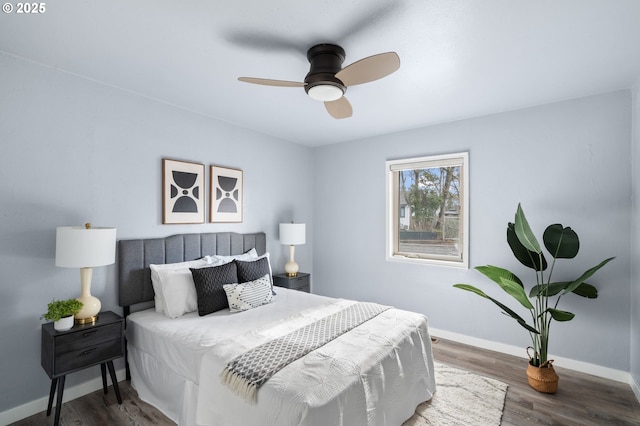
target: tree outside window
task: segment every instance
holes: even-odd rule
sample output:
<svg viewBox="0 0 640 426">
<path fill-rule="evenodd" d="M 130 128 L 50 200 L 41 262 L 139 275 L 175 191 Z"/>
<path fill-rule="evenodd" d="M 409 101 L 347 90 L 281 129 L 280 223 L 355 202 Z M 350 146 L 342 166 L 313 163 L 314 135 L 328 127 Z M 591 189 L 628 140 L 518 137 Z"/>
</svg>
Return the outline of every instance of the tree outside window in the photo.
<svg viewBox="0 0 640 426">
<path fill-rule="evenodd" d="M 468 222 L 466 182 L 468 174 L 468 153 L 387 161 L 388 204 L 387 225 L 387 258 L 391 260 L 406 260 L 429 261 L 457 266 L 468 267 Z"/>
</svg>

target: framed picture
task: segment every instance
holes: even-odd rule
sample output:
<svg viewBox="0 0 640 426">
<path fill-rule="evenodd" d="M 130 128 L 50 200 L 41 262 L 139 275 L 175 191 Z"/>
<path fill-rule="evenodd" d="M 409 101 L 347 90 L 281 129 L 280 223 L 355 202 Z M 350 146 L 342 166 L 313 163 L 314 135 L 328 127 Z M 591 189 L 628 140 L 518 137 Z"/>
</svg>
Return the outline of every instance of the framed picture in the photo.
<svg viewBox="0 0 640 426">
<path fill-rule="evenodd" d="M 212 165 L 210 169 L 210 222 L 242 222 L 243 214 L 243 170 L 221 167 Z"/>
<path fill-rule="evenodd" d="M 205 191 L 204 182 L 205 168 L 203 164 L 167 159 L 163 159 L 162 175 L 163 201 L 163 224 L 192 224 L 205 222 Z"/>
</svg>

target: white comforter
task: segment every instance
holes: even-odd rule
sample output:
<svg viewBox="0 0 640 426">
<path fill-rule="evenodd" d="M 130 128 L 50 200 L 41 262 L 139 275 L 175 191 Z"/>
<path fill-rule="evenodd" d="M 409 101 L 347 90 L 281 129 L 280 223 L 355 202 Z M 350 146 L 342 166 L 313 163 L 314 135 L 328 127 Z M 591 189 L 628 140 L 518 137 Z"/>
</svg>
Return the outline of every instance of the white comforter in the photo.
<svg viewBox="0 0 640 426">
<path fill-rule="evenodd" d="M 314 296 L 279 288 L 276 303 L 237 314 L 219 313 L 200 318 L 188 315 L 178 320 L 165 320 L 149 313 L 133 317 L 135 336 L 132 340 L 134 361 L 152 357 L 158 365 L 166 365 L 192 385 L 187 399 L 195 400 L 194 413 L 177 415 L 179 423 L 222 426 L 277 425 L 326 425 L 339 426 L 380 425 L 397 426 L 410 417 L 418 404 L 431 398 L 435 388 L 430 340 L 425 316 L 396 309 L 389 310 L 282 369 L 265 383 L 258 392 L 257 404 L 251 404 L 231 392 L 220 382 L 219 375 L 228 361 L 251 348 L 339 310 L 355 302 Z M 138 364 L 131 370 L 136 372 L 133 383 L 143 400 L 146 389 L 153 387 L 142 383 L 146 376 L 152 381 L 150 369 Z M 163 401 L 150 397 L 151 402 L 163 410 Z M 301 306 L 305 310 L 294 314 Z M 186 327 L 177 327 L 180 322 Z"/>
</svg>

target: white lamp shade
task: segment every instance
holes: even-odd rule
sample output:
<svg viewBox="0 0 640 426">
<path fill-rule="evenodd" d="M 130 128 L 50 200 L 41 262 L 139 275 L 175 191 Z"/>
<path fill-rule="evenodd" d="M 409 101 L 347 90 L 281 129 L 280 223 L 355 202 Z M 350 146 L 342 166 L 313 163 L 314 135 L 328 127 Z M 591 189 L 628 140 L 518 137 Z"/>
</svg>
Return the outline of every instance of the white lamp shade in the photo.
<svg viewBox="0 0 640 426">
<path fill-rule="evenodd" d="M 56 254 L 55 265 L 59 267 L 81 268 L 94 267 L 113 264 L 115 262 L 116 242 L 116 228 L 99 227 L 95 228 L 75 227 L 58 227 L 56 233 Z"/>
<path fill-rule="evenodd" d="M 286 245 L 298 245 L 305 244 L 305 224 L 285 223 L 281 223 L 279 226 L 279 232 L 280 240 L 281 244 Z"/>
</svg>

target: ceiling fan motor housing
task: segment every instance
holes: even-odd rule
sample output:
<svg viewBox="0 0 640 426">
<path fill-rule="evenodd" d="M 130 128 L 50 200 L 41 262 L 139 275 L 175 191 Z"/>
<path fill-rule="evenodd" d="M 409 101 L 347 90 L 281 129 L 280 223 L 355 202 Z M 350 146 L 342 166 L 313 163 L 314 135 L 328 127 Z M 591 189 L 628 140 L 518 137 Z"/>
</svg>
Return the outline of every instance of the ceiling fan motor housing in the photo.
<svg viewBox="0 0 640 426">
<path fill-rule="evenodd" d="M 305 76 L 305 91 L 309 94 L 309 90 L 316 86 L 324 85 L 333 86 L 339 88 L 344 95 L 347 88 L 342 81 L 335 77 L 335 74 L 342 70 L 342 64 L 345 59 L 345 51 L 339 46 L 331 44 L 319 44 L 310 48 L 307 53 L 307 58 L 311 64 L 309 73 Z"/>
</svg>

